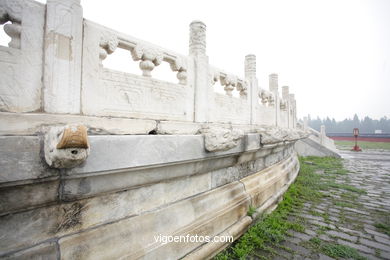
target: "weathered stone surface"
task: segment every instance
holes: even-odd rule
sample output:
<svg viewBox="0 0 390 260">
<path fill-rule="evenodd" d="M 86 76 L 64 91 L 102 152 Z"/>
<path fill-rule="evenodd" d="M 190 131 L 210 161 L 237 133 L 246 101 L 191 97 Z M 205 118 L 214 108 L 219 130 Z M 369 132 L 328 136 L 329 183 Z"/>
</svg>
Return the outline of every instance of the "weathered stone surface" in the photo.
<svg viewBox="0 0 390 260">
<path fill-rule="evenodd" d="M 171 205 L 160 210 L 154 211 L 144 215 L 126 219 L 59 240 L 62 258 L 66 259 L 74 257 L 79 257 L 86 259 L 126 257 L 133 258 L 144 256 L 151 259 L 164 255 L 165 259 L 179 258 L 185 255 L 189 251 L 200 245 L 196 243 L 172 243 L 164 245 L 158 244 L 153 237 L 160 234 L 165 235 L 181 235 L 192 234 L 215 235 L 221 232 L 227 227 L 233 224 L 246 215 L 247 209 L 249 206 L 249 199 L 240 183 L 235 182 L 203 194 Z"/>
<path fill-rule="evenodd" d="M 339 158 L 340 156 L 334 144 L 334 141 L 326 136 L 324 128 L 321 128 L 323 132 L 319 133 L 313 129 L 309 128 L 305 132 L 307 133 L 308 137 L 297 141 L 295 144 L 295 148 L 300 156 L 318 156 L 322 157 L 326 156 L 330 156 Z"/>
<path fill-rule="evenodd" d="M 255 157 L 255 158 L 259 158 L 264 157 L 270 154 L 271 154 L 272 150 L 273 149 L 263 149 L 265 148 L 261 149 L 257 151 L 256 150 Z"/>
<path fill-rule="evenodd" d="M 246 134 L 245 137 L 245 150 L 248 151 L 256 150 L 260 149 L 261 143 L 260 144 L 260 139 L 261 139 L 259 134 Z"/>
<path fill-rule="evenodd" d="M 282 160 L 283 158 L 283 151 L 282 151 L 275 153 L 271 154 L 266 157 L 265 158 L 265 166 L 268 167 Z"/>
<path fill-rule="evenodd" d="M 72 178 L 63 180 L 63 199 L 68 200 L 73 200 L 78 198 L 89 197 L 103 193 L 123 190 L 136 187 L 143 186 L 182 177 L 187 177 L 195 174 L 204 173 L 214 170 L 220 169 L 234 165 L 237 160 L 233 157 L 228 157 L 224 158 L 219 158 L 202 161 L 185 163 L 186 164 L 176 164 L 168 166 L 161 166 L 148 169 L 136 169 L 134 170 L 114 172 L 106 174 L 100 174 L 88 176 L 81 178 Z"/>
<path fill-rule="evenodd" d="M 257 173 L 247 177 L 243 178 L 241 181 L 245 186 L 246 191 L 251 195 L 252 201 L 252 205 L 256 207 L 260 207 L 263 203 L 284 186 L 289 180 L 289 173 L 292 173 L 292 178 L 298 172 L 299 168 L 295 166 L 298 164 L 296 156 L 292 155 L 291 157 L 276 164 Z"/>
<path fill-rule="evenodd" d="M 53 207 L 44 207 L 38 210 L 29 210 L 19 213 L 6 215 L 0 217 L 0 230 L 2 235 L 0 238 L 0 255 L 12 252 L 13 251 L 28 248 L 49 238 L 54 237 L 60 215 L 64 214 L 64 210 Z"/>
<path fill-rule="evenodd" d="M 213 122 L 226 123 L 243 124 L 250 124 L 250 104 L 247 100 L 247 98 L 245 95 L 238 98 L 232 97 L 229 93 L 232 89 L 231 85 L 225 86 L 226 94 L 222 94 L 214 92 L 211 97 L 211 102 L 210 121 Z"/>
<path fill-rule="evenodd" d="M 0 183 L 10 182 L 23 180 L 38 179 L 49 177 L 58 177 L 58 171 L 54 169 L 49 169 L 44 161 L 41 159 L 40 152 L 41 147 L 40 142 L 40 138 L 35 136 L 9 137 L 0 136 L 0 166 L 1 170 L 0 179 Z"/>
<path fill-rule="evenodd" d="M 231 167 L 225 168 L 210 172 L 211 178 L 212 187 L 216 187 L 224 185 L 241 179 L 247 176 L 255 173 L 265 168 L 264 162 L 264 158 L 261 158 L 254 161 L 247 162 L 237 165 Z"/>
<path fill-rule="evenodd" d="M 330 156 L 339 158 L 341 156 L 340 155 L 324 146 L 316 142 L 309 138 L 305 138 L 305 139 L 298 140 L 295 144 L 295 148 L 299 155 L 304 156 L 320 156 L 318 157 Z"/>
<path fill-rule="evenodd" d="M 11 254 L 8 254 L 4 256 L 0 256 L 2 259 L 13 260 L 32 259 L 37 260 L 41 260 L 56 259 L 59 254 L 57 250 L 57 246 L 55 242 L 47 242 L 49 243 L 44 243 L 34 247 Z"/>
<path fill-rule="evenodd" d="M 285 141 L 294 141 L 302 138 L 307 135 L 306 134 L 306 133 L 297 129 L 279 128 L 270 126 L 266 127 L 267 126 L 263 126 L 256 129 L 257 132 L 260 133 L 261 137 L 261 144 L 265 145 L 269 144 L 273 144 Z"/>
<path fill-rule="evenodd" d="M 3 123 L 0 126 L 0 135 L 36 135 L 34 134 L 45 132 L 48 125 L 52 126 L 55 125 L 82 124 L 88 127 L 90 134 L 116 134 L 120 135 L 137 134 L 147 134 L 156 128 L 157 124 L 155 120 L 141 119 L 116 118 L 71 115 L 41 114 L 34 113 L 24 114 L 20 114 L 0 112 L 0 119 Z"/>
<path fill-rule="evenodd" d="M 92 149 L 87 161 L 81 166 L 68 170 L 66 175 L 77 175 L 87 173 L 109 171 L 113 169 L 127 169 L 135 167 L 141 167 L 145 166 L 152 167 L 171 164 L 183 161 L 197 161 L 201 159 L 226 156 L 244 151 L 242 139 L 238 142 L 237 146 L 227 151 L 211 153 L 206 153 L 203 137 L 199 135 L 151 135 L 141 136 L 130 135 L 128 136 L 90 136 L 89 138 Z"/>
<path fill-rule="evenodd" d="M 60 180 L 55 180 L 53 181 L 49 181 L 27 184 L 14 186 L 4 187 L 0 188 L 0 215 L 11 213 L 19 210 L 23 210 L 41 205 L 55 202 L 58 198 L 59 194 L 59 188 Z"/>
<path fill-rule="evenodd" d="M 160 134 L 174 134 L 178 135 L 187 134 L 193 135 L 198 133 L 198 132 L 201 127 L 201 125 L 197 123 L 188 122 L 170 121 L 160 121 L 157 126 L 157 133 Z"/>
<path fill-rule="evenodd" d="M 205 174 L 192 176 L 188 178 L 177 179 L 135 189 L 109 194 L 75 202 L 38 208 L 28 211 L 0 217 L 0 230 L 3 235 L 0 239 L 0 248 L 6 252 L 12 248 L 16 249 L 27 247 L 55 236 L 61 236 L 82 230 L 108 223 L 114 222 L 127 217 L 141 214 L 145 212 L 158 209 L 162 205 L 167 205 L 173 202 L 210 190 L 211 189 L 209 172 Z M 20 206 L 23 206 L 30 201 L 28 201 Z M 32 197 L 31 200 L 38 198 Z"/>
<path fill-rule="evenodd" d="M 205 149 L 210 152 L 225 151 L 229 150 L 237 146 L 239 141 L 244 135 L 242 131 L 219 127 L 212 127 L 209 126 L 201 129 L 201 133 L 204 135 Z"/>
</svg>

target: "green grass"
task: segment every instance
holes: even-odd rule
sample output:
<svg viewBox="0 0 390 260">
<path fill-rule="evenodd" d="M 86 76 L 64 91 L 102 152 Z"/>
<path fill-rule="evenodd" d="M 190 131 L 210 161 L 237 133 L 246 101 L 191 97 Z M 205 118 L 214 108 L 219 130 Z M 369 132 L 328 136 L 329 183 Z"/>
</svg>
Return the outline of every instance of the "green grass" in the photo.
<svg viewBox="0 0 390 260">
<path fill-rule="evenodd" d="M 359 141 L 358 144 L 362 149 L 381 149 L 390 150 L 390 142 L 373 142 Z M 343 150 L 350 150 L 355 144 L 355 142 L 351 141 L 334 141 L 337 148 Z"/>
</svg>

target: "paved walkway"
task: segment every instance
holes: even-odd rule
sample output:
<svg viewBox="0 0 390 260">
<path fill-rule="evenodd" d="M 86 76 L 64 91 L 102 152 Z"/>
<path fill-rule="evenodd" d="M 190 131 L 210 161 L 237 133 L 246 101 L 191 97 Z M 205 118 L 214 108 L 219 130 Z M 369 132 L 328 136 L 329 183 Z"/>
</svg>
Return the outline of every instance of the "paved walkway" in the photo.
<svg viewBox="0 0 390 260">
<path fill-rule="evenodd" d="M 300 218 L 304 220 L 305 229 L 304 233 L 290 231 L 291 236 L 276 250 L 278 255 L 272 259 L 332 259 L 314 248 L 313 244 L 323 245 L 329 243 L 335 246 L 328 250 L 338 250 L 337 245 L 343 245 L 357 249 L 358 255 L 351 258 L 358 259 L 390 259 L 390 237 L 386 235 L 384 230 L 377 227 L 379 223 L 390 225 L 390 152 L 373 151 L 355 152 L 343 151 L 344 166 L 350 173 L 337 176 L 336 183 L 347 184 L 366 191 L 366 193 L 357 193 L 335 188 L 329 190 L 330 197 L 322 199 L 320 203 L 307 202 L 302 210 L 295 214 L 293 218 Z"/>
</svg>

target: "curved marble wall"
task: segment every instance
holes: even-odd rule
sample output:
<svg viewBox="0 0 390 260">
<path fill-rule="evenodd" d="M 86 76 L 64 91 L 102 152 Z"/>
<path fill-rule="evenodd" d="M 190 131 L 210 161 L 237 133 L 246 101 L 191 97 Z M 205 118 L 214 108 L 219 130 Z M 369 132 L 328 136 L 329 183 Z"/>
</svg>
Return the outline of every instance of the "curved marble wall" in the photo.
<svg viewBox="0 0 390 260">
<path fill-rule="evenodd" d="M 300 166 L 292 142 L 253 147 L 243 138 L 236 147 L 224 152 L 205 152 L 203 136 L 198 135 L 132 135 L 128 136 L 90 136 L 91 154 L 84 165 L 68 170 L 49 169 L 42 159 L 42 141 L 40 136 L 0 136 L 0 157 L 2 168 L 0 184 L 0 256 L 11 259 L 39 256 L 54 259 L 111 259 L 115 258 L 132 259 L 155 259 L 162 255 L 166 259 L 188 258 L 195 259 L 210 257 L 226 247 L 229 243 L 157 243 L 154 237 L 161 235 L 231 235 L 236 238 L 245 231 L 253 219 L 247 215 L 250 205 L 257 208 L 259 213 L 273 208 L 283 193 L 296 176 Z"/>
</svg>

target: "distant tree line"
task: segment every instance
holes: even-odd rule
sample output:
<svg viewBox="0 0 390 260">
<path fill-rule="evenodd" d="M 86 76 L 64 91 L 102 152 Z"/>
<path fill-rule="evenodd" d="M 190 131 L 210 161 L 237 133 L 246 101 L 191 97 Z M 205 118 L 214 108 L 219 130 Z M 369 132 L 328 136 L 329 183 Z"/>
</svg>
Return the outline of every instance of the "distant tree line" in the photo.
<svg viewBox="0 0 390 260">
<path fill-rule="evenodd" d="M 390 133 L 390 119 L 385 116 L 379 119 L 380 120 L 372 119 L 367 116 L 360 120 L 356 113 L 352 119 L 345 119 L 342 121 L 336 121 L 333 117 L 331 120 L 328 116 L 326 119 L 321 119 L 318 117 L 315 119 L 311 119 L 310 114 L 308 117 L 308 125 L 315 130 L 320 131 L 321 125 L 325 125 L 326 131 L 328 133 L 351 133 L 353 130 L 353 128 L 359 128 L 359 133 L 373 133 L 377 130 L 381 130 L 383 134 L 384 133 Z"/>
</svg>

